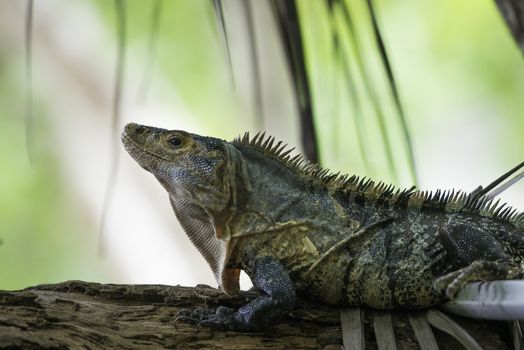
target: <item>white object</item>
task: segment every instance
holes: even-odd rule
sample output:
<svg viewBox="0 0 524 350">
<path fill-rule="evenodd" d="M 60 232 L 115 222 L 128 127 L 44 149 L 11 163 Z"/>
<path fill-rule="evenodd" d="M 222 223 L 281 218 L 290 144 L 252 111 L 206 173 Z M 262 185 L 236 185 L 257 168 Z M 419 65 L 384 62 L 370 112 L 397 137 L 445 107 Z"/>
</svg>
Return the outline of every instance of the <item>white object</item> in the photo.
<svg viewBox="0 0 524 350">
<path fill-rule="evenodd" d="M 502 281 L 478 282 L 468 283 L 457 295 L 455 300 L 445 303 L 440 307 L 445 311 L 462 316 L 474 318 L 494 320 L 524 320 L 524 280 L 504 280 Z"/>
</svg>

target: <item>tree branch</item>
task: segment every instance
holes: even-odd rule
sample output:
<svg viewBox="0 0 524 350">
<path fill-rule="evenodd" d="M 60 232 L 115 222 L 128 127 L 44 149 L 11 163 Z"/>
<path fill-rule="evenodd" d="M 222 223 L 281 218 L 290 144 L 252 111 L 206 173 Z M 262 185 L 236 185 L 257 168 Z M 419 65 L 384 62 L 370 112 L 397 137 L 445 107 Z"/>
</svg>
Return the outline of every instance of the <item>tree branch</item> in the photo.
<svg viewBox="0 0 524 350">
<path fill-rule="evenodd" d="M 18 291 L 0 291 L 0 349 L 9 348 L 98 348 L 139 349 L 143 348 L 226 349 L 341 349 L 340 308 L 314 304 L 300 299 L 294 310 L 281 322 L 262 332 L 252 333 L 223 332 L 175 322 L 177 312 L 183 308 L 227 306 L 238 307 L 258 296 L 256 292 L 242 292 L 239 296 L 229 297 L 217 290 L 206 286 L 188 287 L 157 285 L 120 285 L 70 281 L 57 284 L 41 285 Z M 486 349 L 508 349 L 509 332 L 505 322 L 490 322 L 454 317 Z M 393 313 L 393 322 L 398 349 L 417 349 L 418 345 L 406 313 Z M 375 336 L 373 330 L 373 311 L 365 311 L 365 331 L 366 349 L 376 348 Z M 433 330 L 439 344 L 446 344 L 443 333 Z"/>
</svg>

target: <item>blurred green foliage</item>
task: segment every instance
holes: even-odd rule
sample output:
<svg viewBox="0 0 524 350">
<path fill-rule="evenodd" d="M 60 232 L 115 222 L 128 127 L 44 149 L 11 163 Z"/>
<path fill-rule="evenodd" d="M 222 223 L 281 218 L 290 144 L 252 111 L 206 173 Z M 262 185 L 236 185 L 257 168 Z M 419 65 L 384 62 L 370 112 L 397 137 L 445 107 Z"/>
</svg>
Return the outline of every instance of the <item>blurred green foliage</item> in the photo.
<svg viewBox="0 0 524 350">
<path fill-rule="evenodd" d="M 219 34 L 216 28 L 216 20 L 211 0 L 198 0 L 196 1 L 162 1 L 161 13 L 155 55 L 152 82 L 148 94 L 169 93 L 165 91 L 160 92 L 155 85 L 161 78 L 172 82 L 177 88 L 176 93 L 170 97 L 177 101 L 181 99 L 190 112 L 206 130 L 231 138 L 237 136 L 241 132 L 230 130 L 227 125 L 238 124 L 242 132 L 249 127 L 251 120 L 240 115 L 241 107 L 238 106 Z M 139 47 L 144 55 L 135 59 L 142 62 L 140 75 L 146 74 L 148 59 L 152 12 L 155 1 L 126 1 L 125 5 L 127 36 L 126 41 L 129 48 Z M 99 9 L 100 13 L 107 22 L 108 29 L 116 36 L 117 18 L 114 1 L 94 0 L 93 2 Z M 135 91 L 127 91 L 133 97 Z"/>
<path fill-rule="evenodd" d="M 376 5 L 377 15 L 400 90 L 413 140 L 418 168 L 432 168 L 431 160 L 421 156 L 426 140 L 434 134 L 431 125 L 438 124 L 452 128 L 477 108 L 481 112 L 475 122 L 483 123 L 486 117 L 492 119 L 504 136 L 493 132 L 493 139 L 497 139 L 497 150 L 500 163 L 508 168 L 522 160 L 522 153 L 513 150 L 524 149 L 524 119 L 521 114 L 524 109 L 524 60 L 496 7 L 495 2 L 490 0 L 440 1 L 403 1 L 377 0 Z M 349 63 L 354 73 L 353 78 L 362 104 L 365 134 L 360 136 L 370 145 L 366 155 L 371 168 L 366 168 L 358 151 L 356 122 L 352 117 L 353 105 L 341 68 L 333 64 L 333 46 L 330 40 L 330 27 L 324 1 L 300 1 L 308 61 L 311 74 L 315 99 L 315 114 L 324 165 L 333 169 L 362 174 L 408 186 L 406 173 L 401 170 L 399 182 L 395 181 L 390 172 L 385 171 L 383 142 L 371 109 L 372 103 L 362 87 L 362 80 L 355 65 L 355 52 L 349 49 Z M 361 46 L 361 52 L 384 110 L 399 165 L 405 164 L 402 137 L 394 120 L 390 94 L 379 62 L 365 1 L 346 1 L 349 5 Z M 342 31 L 342 46 L 347 45 L 350 37 L 346 31 Z M 463 130 L 465 141 L 477 137 L 468 130 Z M 449 141 L 441 138 L 443 144 Z"/>
<path fill-rule="evenodd" d="M 50 136 L 46 129 L 45 101 L 40 101 L 35 108 L 35 113 L 39 118 L 35 126 L 36 132 L 34 136 L 39 141 L 34 156 L 38 159 L 31 167 L 25 143 L 25 92 L 17 74 L 23 72 L 20 66 L 6 60 L 0 60 L 0 67 L 0 114 L 0 289 L 16 289 L 42 283 L 60 282 L 69 279 L 78 279 L 102 281 L 110 281 L 111 270 L 102 268 L 102 262 L 97 259 L 93 230 L 95 226 L 82 204 L 68 188 L 61 174 L 59 165 L 53 155 L 54 142 L 42 142 Z"/>
<path fill-rule="evenodd" d="M 379 19 L 406 108 L 411 131 L 415 139 L 415 154 L 432 132 L 428 125 L 435 123 L 449 123 L 462 117 L 454 106 L 482 101 L 481 109 L 489 105 L 491 118 L 502 120 L 503 136 L 499 145 L 500 162 L 509 167 L 522 159 L 522 152 L 513 152 L 524 149 L 524 97 L 524 61 L 491 0 L 398 1 L 380 0 L 377 5 Z M 114 275 L 96 256 L 97 213 L 88 212 L 83 203 L 71 192 L 61 173 L 60 165 L 53 155 L 54 142 L 37 142 L 38 162 L 31 166 L 27 155 L 24 131 L 25 96 L 21 55 L 0 55 L 0 212 L 0 289 L 20 288 L 39 283 L 58 282 L 70 278 L 103 281 L 110 281 Z M 235 97 L 210 1 L 204 0 L 188 1 L 164 1 L 150 95 L 161 94 L 173 99 L 180 99 L 208 133 L 227 138 L 234 137 L 252 126 L 252 121 Z M 358 157 L 354 121 L 348 117 L 352 112 L 347 87 L 336 79 L 341 74 L 340 67 L 334 66 L 329 27 L 320 2 L 305 0 L 299 2 L 305 28 L 303 33 L 315 102 L 315 115 L 324 165 L 345 172 L 371 175 L 382 180 L 392 180 L 392 175 L 383 172 L 382 140 L 376 131 L 376 123 L 369 120 L 369 109 L 364 109 L 369 137 L 367 142 L 374 146 L 369 173 L 364 167 L 363 160 Z M 146 63 L 152 1 L 126 1 L 128 47 L 142 47 L 145 56 L 137 59 Z M 363 51 L 387 113 L 391 113 L 390 97 L 377 64 L 368 18 L 361 3 L 352 3 L 364 47 Z M 85 2 L 95 6 L 110 35 L 115 35 L 116 20 L 113 1 L 95 0 Z M 37 101 L 34 112 L 38 117 L 36 140 L 51 137 L 46 131 L 46 101 Z M 157 84 L 162 79 L 172 82 L 178 91 L 162 90 Z M 431 166 L 431 159 L 419 159 L 419 166 Z M 363 97 L 363 104 L 369 103 L 369 98 Z"/>
</svg>

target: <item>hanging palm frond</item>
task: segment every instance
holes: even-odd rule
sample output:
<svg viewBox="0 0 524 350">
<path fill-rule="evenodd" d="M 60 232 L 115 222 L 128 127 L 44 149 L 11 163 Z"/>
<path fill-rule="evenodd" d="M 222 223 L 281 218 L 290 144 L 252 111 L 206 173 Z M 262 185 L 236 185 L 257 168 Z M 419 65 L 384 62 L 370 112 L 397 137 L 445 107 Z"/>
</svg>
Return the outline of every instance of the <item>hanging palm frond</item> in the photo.
<svg viewBox="0 0 524 350">
<path fill-rule="evenodd" d="M 296 2 L 292 0 L 273 0 L 272 5 L 278 26 L 282 44 L 285 52 L 287 61 L 291 75 L 296 96 L 295 97 L 298 105 L 301 128 L 301 134 L 302 144 L 306 157 L 311 161 L 317 163 L 319 160 L 317 140 L 313 118 L 312 97 L 310 89 L 309 77 L 307 71 L 299 19 Z"/>
<path fill-rule="evenodd" d="M 522 1 L 518 0 L 495 0 L 500 12 L 502 15 L 514 38 L 517 44 L 524 54 L 524 5 Z"/>
<path fill-rule="evenodd" d="M 152 5 L 150 26 L 149 33 L 149 38 L 147 54 L 147 60 L 146 67 L 139 92 L 138 97 L 138 101 L 145 101 L 152 81 L 155 60 L 157 45 L 158 35 L 161 19 L 162 10 L 163 4 L 163 0 L 153 0 Z"/>
<path fill-rule="evenodd" d="M 26 133 L 26 144 L 29 160 L 32 164 L 33 152 L 33 147 L 32 143 L 34 138 L 33 133 L 33 103 L 32 80 L 32 34 L 33 20 L 34 0 L 27 0 L 25 27 L 25 36 L 26 80 L 26 87 L 27 91 L 26 96 L 26 119 L 25 123 Z"/>
<path fill-rule="evenodd" d="M 126 36 L 126 7 L 125 0 L 115 0 L 115 6 L 117 34 L 117 40 L 118 44 L 116 61 L 114 93 L 113 97 L 112 114 L 111 143 L 112 149 L 112 158 L 109 175 L 103 202 L 101 218 L 100 223 L 99 254 L 104 255 L 104 230 L 113 193 L 115 186 L 120 156 L 119 141 L 118 137 L 121 117 L 121 112 L 122 96 L 125 64 Z"/>
<path fill-rule="evenodd" d="M 363 163 L 365 172 L 369 174 L 371 171 L 366 152 L 370 149 L 366 141 L 366 131 L 363 120 L 364 116 L 362 108 L 362 104 L 354 77 L 354 73 L 348 61 L 348 55 L 344 54 L 341 44 L 340 34 L 336 22 L 337 11 L 336 7 L 340 6 L 340 1 L 334 0 L 329 0 L 327 4 L 329 12 L 329 20 L 331 24 L 332 39 L 333 45 L 334 56 L 336 60 L 335 64 L 340 65 L 345 84 L 348 90 L 349 97 L 352 115 L 356 132 L 355 133 L 357 144 L 359 151 L 360 157 Z"/>
<path fill-rule="evenodd" d="M 413 181 L 416 183 L 417 174 L 413 147 L 403 107 L 401 102 L 397 84 L 395 78 L 386 49 L 383 37 L 379 28 L 375 9 L 373 4 L 373 0 L 367 0 L 368 9 L 371 17 L 373 30 L 383 67 L 387 75 L 387 79 L 394 101 L 395 106 L 397 110 L 397 116 L 400 123 L 402 132 L 407 149 L 408 159 L 408 163 Z"/>
<path fill-rule="evenodd" d="M 416 183 L 416 174 L 414 156 L 404 110 L 382 33 L 379 26 L 373 1 L 367 1 L 367 9 L 370 20 L 367 26 L 373 32 L 376 45 L 375 55 L 381 63 L 385 81 L 387 82 L 396 111 L 396 117 L 388 116 L 385 111 L 387 103 L 379 92 L 379 83 L 372 76 L 361 38 L 363 30 L 355 25 L 348 2 L 341 0 L 326 0 L 320 3 L 324 5 L 323 13 L 318 16 L 327 18 L 331 37 L 333 53 L 333 67 L 341 73 L 335 78 L 345 82 L 344 99 L 350 101 L 351 113 L 345 117 L 353 121 L 358 149 L 354 154 L 360 158 L 366 172 L 371 172 L 369 162 L 379 152 L 379 157 L 385 159 L 386 170 L 395 181 L 399 183 L 400 169 L 408 168 L 412 183 Z M 300 131 L 302 147 L 307 158 L 316 163 L 319 159 L 318 132 L 316 123 L 336 125 L 335 115 L 315 115 L 315 103 L 321 103 L 315 95 L 312 88 L 312 72 L 307 68 L 316 63 L 308 55 L 310 50 L 316 50 L 314 42 L 307 42 L 311 49 L 306 50 L 306 39 L 301 26 L 309 25 L 303 19 L 304 11 L 300 11 L 301 2 L 293 0 L 269 0 L 273 12 L 274 22 L 278 30 L 278 36 L 293 85 L 300 123 Z M 226 27 L 226 18 L 221 0 L 213 3 L 228 62 L 234 71 L 235 67 L 231 63 L 231 56 Z M 261 107 L 260 70 L 256 43 L 251 42 L 252 68 L 256 94 L 255 100 L 256 110 L 260 111 Z M 251 41 L 258 40 L 255 34 L 254 25 L 256 18 L 250 10 L 251 0 L 240 2 L 245 9 L 244 15 L 247 19 L 247 30 Z M 378 134 L 384 147 L 380 151 L 369 142 L 369 134 Z M 402 157 L 407 158 L 407 167 L 399 162 Z M 404 144 L 403 150 L 396 149 L 399 142 Z M 370 127 L 369 117 L 375 120 L 371 123 L 379 127 Z M 395 128 L 401 131 L 401 137 L 393 132 Z M 396 123 L 397 127 L 391 128 L 390 123 Z M 362 83 L 357 85 L 355 79 Z M 366 110 L 371 111 L 366 116 Z M 384 168 L 379 173 L 384 174 Z"/>
<path fill-rule="evenodd" d="M 250 1 L 243 1 L 242 4 L 243 11 L 245 15 L 246 24 L 248 32 L 249 44 L 253 82 L 255 113 L 258 129 L 262 129 L 264 122 L 262 87 L 259 57 L 257 46 L 257 40 L 255 28 L 255 19 L 253 15 L 253 9 Z"/>
<path fill-rule="evenodd" d="M 214 8 L 217 20 L 217 24 L 222 42 L 225 49 L 224 51 L 226 56 L 226 60 L 231 78 L 232 85 L 235 87 L 235 83 L 233 67 L 231 57 L 231 51 L 229 45 L 229 41 L 227 32 L 226 21 L 225 22 L 222 0 L 213 0 Z"/>
</svg>

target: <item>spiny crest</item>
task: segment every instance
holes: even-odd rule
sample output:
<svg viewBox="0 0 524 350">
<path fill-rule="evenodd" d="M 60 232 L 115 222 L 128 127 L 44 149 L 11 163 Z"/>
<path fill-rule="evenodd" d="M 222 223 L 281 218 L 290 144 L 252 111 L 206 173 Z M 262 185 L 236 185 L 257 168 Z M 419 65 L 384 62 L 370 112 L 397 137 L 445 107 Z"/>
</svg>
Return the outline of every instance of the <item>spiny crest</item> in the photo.
<svg viewBox="0 0 524 350">
<path fill-rule="evenodd" d="M 291 157 L 290 154 L 295 148 L 289 148 L 281 140 L 275 144 L 275 138 L 259 132 L 252 138 L 247 131 L 242 137 L 238 137 L 233 140 L 233 144 L 251 146 L 281 161 L 284 165 L 311 180 L 326 186 L 330 191 L 346 193 L 350 198 L 360 198 L 369 203 L 383 203 L 391 206 L 418 209 L 441 209 L 451 213 L 463 212 L 476 213 L 480 215 L 509 221 L 519 228 L 524 228 L 524 212 L 519 213 L 515 208 L 510 207 L 506 203 L 499 205 L 500 201 L 485 195 L 479 197 L 474 194 L 454 190 L 418 191 L 413 187 L 406 189 L 399 189 L 392 185 L 381 182 L 375 182 L 369 178 L 337 173 L 331 173 L 329 169 L 323 168 L 307 160 L 300 154 Z"/>
<path fill-rule="evenodd" d="M 267 154 L 272 156 L 280 161 L 290 168 L 298 172 L 303 173 L 309 176 L 315 176 L 313 172 L 323 170 L 319 166 L 308 161 L 300 154 L 291 157 L 290 154 L 295 148 L 288 148 L 287 144 L 280 141 L 275 144 L 275 138 L 271 136 L 266 136 L 265 132 L 262 133 L 258 132 L 252 139 L 247 131 L 243 136 L 235 138 L 232 143 L 239 145 L 246 145 L 254 147 Z"/>
<path fill-rule="evenodd" d="M 524 228 L 524 213 L 519 213 L 516 208 L 513 208 L 506 203 L 500 204 L 500 200 L 485 195 L 479 197 L 472 193 L 467 193 L 463 191 L 457 191 L 453 190 L 421 191 L 413 193 L 408 202 L 408 207 L 415 208 L 423 208 L 442 209 L 450 213 L 465 212 L 472 213 L 476 213 L 482 216 L 495 218 L 508 221 L 520 228 Z"/>
<path fill-rule="evenodd" d="M 287 144 L 282 144 L 281 141 L 275 144 L 275 138 L 259 132 L 252 139 L 247 131 L 242 137 L 238 137 L 233 140 L 233 144 L 250 146 L 281 161 L 284 165 L 300 174 L 310 180 L 325 186 L 331 191 L 336 192 L 343 192 L 355 196 L 360 196 L 368 201 L 379 201 L 392 205 L 407 202 L 415 188 L 401 190 L 382 182 L 376 183 L 370 179 L 356 176 L 342 175 L 340 173 L 331 173 L 329 169 L 322 168 L 318 164 L 312 163 L 299 154 L 292 157 L 289 155 L 295 148 L 287 149 Z"/>
</svg>

